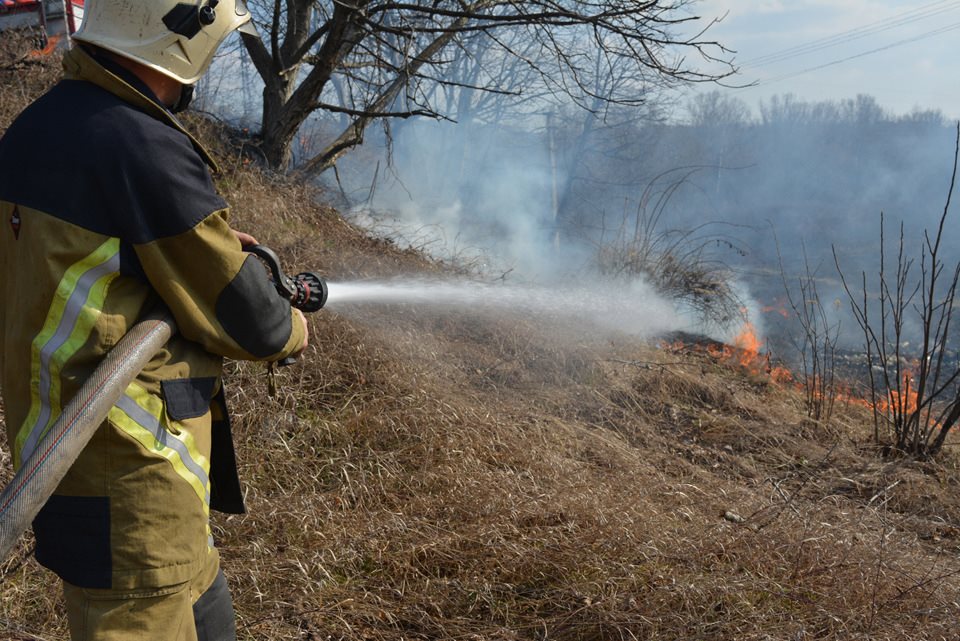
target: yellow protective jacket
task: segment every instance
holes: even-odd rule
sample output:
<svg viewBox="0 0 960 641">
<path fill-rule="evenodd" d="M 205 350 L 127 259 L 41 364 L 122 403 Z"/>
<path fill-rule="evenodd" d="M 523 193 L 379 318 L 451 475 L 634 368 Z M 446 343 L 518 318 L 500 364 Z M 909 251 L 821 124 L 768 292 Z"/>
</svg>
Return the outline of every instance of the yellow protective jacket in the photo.
<svg viewBox="0 0 960 641">
<path fill-rule="evenodd" d="M 215 193 L 208 170 L 214 162 L 141 81 L 121 67 L 75 48 L 64 57 L 65 78 L 17 118 L 0 140 L 0 362 L 7 434 L 15 466 L 19 466 L 103 357 L 136 322 L 157 305 L 165 305 L 174 315 L 179 331 L 128 388 L 35 521 L 38 561 L 79 587 L 123 589 L 166 586 L 195 578 L 215 553 L 209 527 L 209 508 L 243 511 L 228 425 L 213 418 L 225 418 L 221 386 L 222 359 L 275 360 L 291 355 L 302 344 L 305 328 L 274 290 L 260 261 L 244 252 L 228 224 L 226 203 Z"/>
</svg>

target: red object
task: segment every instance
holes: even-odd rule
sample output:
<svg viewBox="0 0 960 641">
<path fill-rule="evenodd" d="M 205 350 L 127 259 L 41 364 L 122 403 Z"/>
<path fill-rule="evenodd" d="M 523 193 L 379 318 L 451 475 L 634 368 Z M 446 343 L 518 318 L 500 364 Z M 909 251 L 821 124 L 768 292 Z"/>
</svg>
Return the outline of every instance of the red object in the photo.
<svg viewBox="0 0 960 641">
<path fill-rule="evenodd" d="M 0 0 L 0 33 L 9 26 L 17 27 L 29 24 L 29 19 L 22 17 L 31 14 L 36 14 L 38 24 L 54 42 L 54 49 L 57 42 L 63 34 L 72 35 L 81 27 L 85 6 L 85 0 L 65 0 L 63 4 L 63 14 L 56 10 L 48 16 L 45 10 L 44 0 Z M 48 46 L 41 53 L 47 53 Z"/>
<path fill-rule="evenodd" d="M 0 0 L 0 13 L 17 13 L 36 12 L 40 13 L 42 8 L 40 0 Z"/>
<path fill-rule="evenodd" d="M 78 30 L 81 24 L 84 10 L 84 0 L 68 0 L 65 4 L 66 10 L 66 21 L 68 33 L 73 34 Z"/>
</svg>

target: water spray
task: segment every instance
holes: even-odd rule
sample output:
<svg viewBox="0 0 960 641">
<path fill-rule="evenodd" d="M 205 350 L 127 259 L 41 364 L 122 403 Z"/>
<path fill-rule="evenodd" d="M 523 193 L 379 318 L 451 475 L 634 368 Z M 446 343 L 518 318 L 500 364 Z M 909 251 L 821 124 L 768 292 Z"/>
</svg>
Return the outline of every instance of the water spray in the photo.
<svg viewBox="0 0 960 641">
<path fill-rule="evenodd" d="M 261 244 L 243 248 L 260 258 L 270 271 L 272 281 L 279 295 L 290 301 L 291 305 L 307 313 L 332 305 L 342 314 L 357 316 L 370 306 L 401 305 L 424 309 L 461 309 L 476 313 L 519 314 L 552 322 L 586 323 L 595 328 L 646 337 L 669 331 L 695 329 L 698 323 L 643 281 L 600 282 L 590 279 L 578 283 L 568 279 L 552 287 L 500 282 L 484 282 L 462 279 L 428 279 L 407 277 L 376 281 L 328 282 L 313 272 L 305 271 L 291 277 L 285 274 L 275 252 Z M 294 359 L 284 359 L 278 364 L 289 365 Z"/>
<path fill-rule="evenodd" d="M 327 306 L 344 315 L 361 316 L 372 306 L 397 305 L 423 310 L 466 310 L 472 314 L 484 313 L 534 318 L 549 325 L 570 323 L 585 324 L 595 329 L 646 337 L 667 331 L 692 327 L 694 323 L 677 309 L 676 305 L 654 291 L 652 287 L 641 281 L 606 283 L 588 280 L 581 283 L 567 280 L 552 286 L 497 282 L 493 283 L 462 279 L 444 280 L 400 278 L 378 281 L 330 282 Z"/>
</svg>

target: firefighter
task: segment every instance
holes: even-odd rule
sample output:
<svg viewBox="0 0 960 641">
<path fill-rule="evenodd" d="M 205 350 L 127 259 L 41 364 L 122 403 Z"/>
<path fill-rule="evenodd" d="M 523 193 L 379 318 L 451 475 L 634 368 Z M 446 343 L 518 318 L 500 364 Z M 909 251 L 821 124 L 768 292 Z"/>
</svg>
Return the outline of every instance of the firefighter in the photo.
<svg viewBox="0 0 960 641">
<path fill-rule="evenodd" d="M 15 467 L 20 465 L 110 348 L 144 315 L 161 304 L 173 314 L 179 331 L 129 386 L 34 522 L 37 560 L 62 578 L 71 637 L 75 640 L 200 641 L 235 639 L 234 611 L 209 526 L 209 509 L 240 513 L 243 507 L 221 383 L 222 358 L 271 361 L 298 354 L 308 345 L 304 316 L 277 295 L 259 261 L 241 250 L 253 238 L 230 229 L 227 205 L 215 192 L 210 175 L 215 162 L 173 115 L 187 104 L 192 86 L 207 69 L 216 49 L 231 32 L 252 30 L 250 13 L 241 0 L 87 0 L 85 21 L 64 61 L 65 78 L 25 110 L 0 139 L 0 367 L 8 439 Z"/>
</svg>

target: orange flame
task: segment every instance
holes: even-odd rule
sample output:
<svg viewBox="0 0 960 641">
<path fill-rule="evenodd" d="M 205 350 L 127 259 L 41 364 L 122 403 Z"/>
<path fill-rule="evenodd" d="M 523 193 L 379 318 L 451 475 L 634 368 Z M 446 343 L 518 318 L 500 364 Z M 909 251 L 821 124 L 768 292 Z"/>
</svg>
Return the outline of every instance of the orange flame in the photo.
<svg viewBox="0 0 960 641">
<path fill-rule="evenodd" d="M 61 36 L 58 35 L 47 36 L 47 41 L 46 46 L 42 49 L 31 51 L 28 56 L 32 58 L 37 58 L 48 55 L 55 51 L 58 47 Z"/>
<path fill-rule="evenodd" d="M 710 344 L 703 348 L 691 347 L 679 340 L 672 343 L 661 343 L 661 349 L 675 353 L 686 351 L 704 351 L 715 360 L 732 364 L 742 368 L 752 375 L 766 374 L 772 383 L 782 386 L 793 384 L 801 392 L 805 386 L 789 369 L 781 365 L 771 365 L 769 354 L 761 353 L 762 343 L 752 323 L 746 322 L 733 341 L 733 345 Z M 902 391 L 889 390 L 885 396 L 873 403 L 850 385 L 838 382 L 831 384 L 833 401 L 875 410 L 890 417 L 897 415 L 906 417 L 918 410 L 920 401 L 919 394 L 914 385 L 914 375 L 908 372 L 903 377 Z M 811 381 L 811 391 L 818 399 L 823 393 L 820 378 Z M 920 420 L 928 420 L 931 409 L 927 408 Z"/>
<path fill-rule="evenodd" d="M 764 313 L 775 313 L 781 315 L 783 318 L 790 319 L 790 313 L 787 308 L 786 301 L 782 298 L 775 298 L 772 305 L 762 307 L 761 310 Z"/>
<path fill-rule="evenodd" d="M 734 347 L 740 351 L 739 360 L 741 365 L 748 367 L 752 365 L 760 356 L 760 351 L 762 344 L 752 323 L 746 322 L 742 330 L 734 339 Z"/>
<path fill-rule="evenodd" d="M 752 375 L 768 374 L 776 382 L 792 380 L 792 374 L 785 368 L 779 366 L 775 368 L 771 366 L 769 355 L 760 352 L 764 343 L 758 336 L 754 325 L 747 321 L 734 339 L 732 345 L 712 345 L 707 347 L 707 353 L 717 360 L 731 363 L 742 368 Z"/>
<path fill-rule="evenodd" d="M 772 381 L 779 385 L 786 385 L 794 381 L 793 373 L 787 368 L 779 365 L 771 368 L 769 374 Z"/>
</svg>

